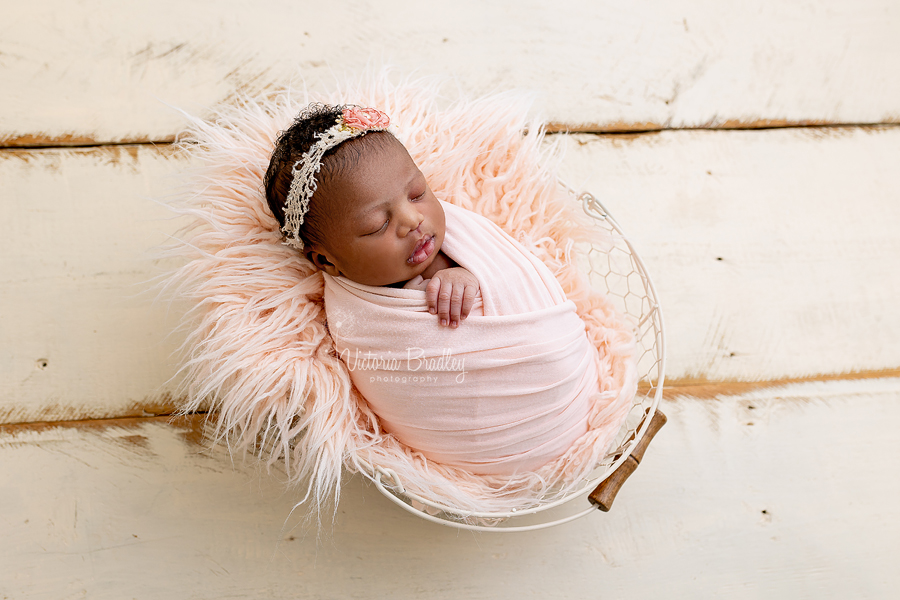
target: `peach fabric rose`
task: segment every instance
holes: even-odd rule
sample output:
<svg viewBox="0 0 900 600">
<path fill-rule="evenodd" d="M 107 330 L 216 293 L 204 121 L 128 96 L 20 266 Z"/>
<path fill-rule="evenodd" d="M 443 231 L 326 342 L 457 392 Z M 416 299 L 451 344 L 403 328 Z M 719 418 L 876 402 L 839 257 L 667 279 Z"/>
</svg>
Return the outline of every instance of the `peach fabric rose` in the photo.
<svg viewBox="0 0 900 600">
<path fill-rule="evenodd" d="M 343 121 L 343 125 L 350 128 L 363 130 L 374 129 L 382 129 L 388 127 L 390 123 L 389 117 L 385 113 L 373 108 L 351 107 L 343 110 L 342 115 Z"/>
</svg>

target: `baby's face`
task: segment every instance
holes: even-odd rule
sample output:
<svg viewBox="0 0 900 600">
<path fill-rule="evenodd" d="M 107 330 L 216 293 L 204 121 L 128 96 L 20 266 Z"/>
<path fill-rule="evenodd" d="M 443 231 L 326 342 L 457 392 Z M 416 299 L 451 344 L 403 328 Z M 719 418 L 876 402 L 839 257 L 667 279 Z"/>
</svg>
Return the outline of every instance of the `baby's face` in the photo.
<svg viewBox="0 0 900 600">
<path fill-rule="evenodd" d="M 325 243 L 312 248 L 314 255 L 323 257 L 314 261 L 325 271 L 366 285 L 383 286 L 407 281 L 423 273 L 432 263 L 440 250 L 444 238 L 445 220 L 443 209 L 405 148 L 394 139 L 389 144 L 364 152 L 349 176 L 330 182 L 324 191 L 342 206 L 340 219 L 334 219 L 324 231 Z"/>
</svg>

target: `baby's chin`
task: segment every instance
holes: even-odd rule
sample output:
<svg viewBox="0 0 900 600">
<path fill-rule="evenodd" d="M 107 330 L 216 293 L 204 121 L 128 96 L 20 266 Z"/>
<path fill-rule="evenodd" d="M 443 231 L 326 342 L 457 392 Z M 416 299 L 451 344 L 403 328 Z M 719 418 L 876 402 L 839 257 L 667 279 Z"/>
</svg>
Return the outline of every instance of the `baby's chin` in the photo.
<svg viewBox="0 0 900 600">
<path fill-rule="evenodd" d="M 402 287 L 409 281 L 415 278 L 425 272 L 429 265 L 420 269 L 410 270 L 406 270 L 402 273 L 393 274 L 380 277 L 354 276 L 343 273 L 340 275 L 356 283 L 376 287 Z M 418 268 L 423 265 L 417 265 Z"/>
<path fill-rule="evenodd" d="M 414 276 L 422 275 L 425 279 L 429 279 L 438 271 L 448 267 L 446 256 L 442 254 L 442 249 L 443 235 L 437 232 L 434 237 L 434 248 L 430 256 L 420 265 L 421 269 L 418 269 Z"/>
</svg>

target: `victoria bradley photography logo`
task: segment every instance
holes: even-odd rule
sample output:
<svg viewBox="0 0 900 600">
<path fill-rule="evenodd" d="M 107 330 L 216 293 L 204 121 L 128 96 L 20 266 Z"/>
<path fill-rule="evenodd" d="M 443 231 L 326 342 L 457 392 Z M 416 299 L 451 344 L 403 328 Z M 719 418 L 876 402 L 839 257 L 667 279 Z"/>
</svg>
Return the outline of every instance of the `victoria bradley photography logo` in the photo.
<svg viewBox="0 0 900 600">
<path fill-rule="evenodd" d="M 455 373 L 455 381 L 462 384 L 465 379 L 465 359 L 454 357 L 451 349 L 443 349 L 440 356 L 426 356 L 423 348 L 407 347 L 405 356 L 384 356 L 370 351 L 362 352 L 358 349 L 352 351 L 347 347 L 340 352 L 340 357 L 350 371 L 386 371 L 398 374 L 395 375 L 372 374 L 371 381 L 404 382 L 439 382 L 436 373 Z"/>
</svg>

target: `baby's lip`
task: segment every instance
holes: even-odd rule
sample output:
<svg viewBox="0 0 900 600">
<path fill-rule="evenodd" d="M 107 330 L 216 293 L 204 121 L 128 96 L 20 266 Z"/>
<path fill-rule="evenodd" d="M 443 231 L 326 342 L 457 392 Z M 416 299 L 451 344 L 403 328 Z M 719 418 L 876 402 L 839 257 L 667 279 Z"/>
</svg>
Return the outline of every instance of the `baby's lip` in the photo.
<svg viewBox="0 0 900 600">
<path fill-rule="evenodd" d="M 418 242 L 406 262 L 413 265 L 419 264 L 428 258 L 434 250 L 434 235 L 426 235 Z"/>
</svg>

